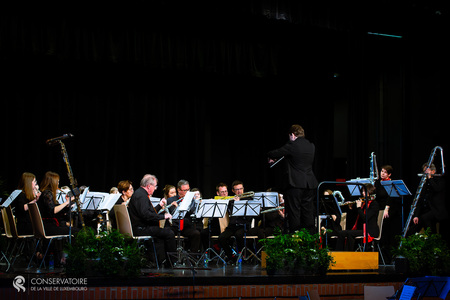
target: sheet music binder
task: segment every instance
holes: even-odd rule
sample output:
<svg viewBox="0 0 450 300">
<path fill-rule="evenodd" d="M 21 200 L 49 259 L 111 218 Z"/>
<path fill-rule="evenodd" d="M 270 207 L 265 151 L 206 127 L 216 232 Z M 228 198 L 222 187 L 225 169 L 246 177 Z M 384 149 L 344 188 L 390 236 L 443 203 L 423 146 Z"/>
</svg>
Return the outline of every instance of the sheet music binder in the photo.
<svg viewBox="0 0 450 300">
<path fill-rule="evenodd" d="M 388 180 L 386 181 L 381 181 L 381 185 L 383 186 L 390 197 L 398 197 L 402 196 L 411 195 L 411 193 L 403 181 L 404 180 Z"/>
</svg>

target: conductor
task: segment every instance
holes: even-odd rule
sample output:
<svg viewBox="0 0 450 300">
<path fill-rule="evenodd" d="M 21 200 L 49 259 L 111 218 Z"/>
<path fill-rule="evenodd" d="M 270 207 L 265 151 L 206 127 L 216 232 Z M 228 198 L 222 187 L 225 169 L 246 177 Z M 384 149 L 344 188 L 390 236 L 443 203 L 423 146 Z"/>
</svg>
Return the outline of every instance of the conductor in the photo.
<svg viewBox="0 0 450 300">
<path fill-rule="evenodd" d="M 289 134 L 289 140 L 283 147 L 268 152 L 269 161 L 270 165 L 283 158 L 287 161 L 285 172 L 283 176 L 283 186 L 285 198 L 286 217 L 288 222 L 288 231 L 292 233 L 305 227 L 310 233 L 314 234 L 314 214 L 313 201 L 318 183 L 312 169 L 315 153 L 315 145 L 305 138 L 304 129 L 299 125 L 295 124 L 290 127 Z"/>
</svg>

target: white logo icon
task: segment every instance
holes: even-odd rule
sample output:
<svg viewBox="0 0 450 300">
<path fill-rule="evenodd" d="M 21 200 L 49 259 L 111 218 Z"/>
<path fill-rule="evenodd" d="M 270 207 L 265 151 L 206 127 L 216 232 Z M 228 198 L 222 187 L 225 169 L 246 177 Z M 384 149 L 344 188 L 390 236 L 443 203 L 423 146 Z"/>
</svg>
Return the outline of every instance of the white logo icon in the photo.
<svg viewBox="0 0 450 300">
<path fill-rule="evenodd" d="M 14 288 L 16 288 L 19 293 L 22 289 L 22 291 L 25 292 L 25 287 L 23 286 L 25 282 L 25 278 L 23 276 L 19 275 L 14 278 L 13 283 Z"/>
</svg>

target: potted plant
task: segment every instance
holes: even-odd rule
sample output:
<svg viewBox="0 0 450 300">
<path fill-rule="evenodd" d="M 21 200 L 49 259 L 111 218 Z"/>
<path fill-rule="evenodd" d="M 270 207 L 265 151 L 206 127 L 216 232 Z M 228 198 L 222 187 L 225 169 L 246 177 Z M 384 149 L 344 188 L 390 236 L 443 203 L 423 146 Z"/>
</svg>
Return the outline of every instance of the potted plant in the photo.
<svg viewBox="0 0 450 300">
<path fill-rule="evenodd" d="M 273 238 L 262 239 L 265 247 L 265 251 L 267 255 L 266 260 L 266 267 L 268 274 L 286 273 L 291 274 L 325 274 L 333 262 L 333 258 L 329 253 L 328 248 L 322 245 L 319 234 L 310 234 L 305 228 L 292 234 L 281 234 L 279 228 L 275 233 Z"/>
<path fill-rule="evenodd" d="M 97 235 L 92 228 L 86 228 L 78 233 L 72 244 L 68 244 L 66 248 L 67 252 L 66 269 L 68 274 L 76 276 L 97 274 L 103 276 L 121 276 L 134 277 L 139 275 L 142 262 L 144 258 L 141 248 L 139 248 L 136 241 L 119 233 L 117 230 L 103 231 Z"/>
<path fill-rule="evenodd" d="M 428 228 L 422 233 L 417 233 L 401 239 L 401 243 L 399 248 L 393 250 L 397 270 L 397 262 L 403 258 L 407 263 L 407 267 L 406 272 L 416 275 L 450 275 L 450 251 L 444 239 L 438 234 L 432 234 L 430 228 Z"/>
</svg>

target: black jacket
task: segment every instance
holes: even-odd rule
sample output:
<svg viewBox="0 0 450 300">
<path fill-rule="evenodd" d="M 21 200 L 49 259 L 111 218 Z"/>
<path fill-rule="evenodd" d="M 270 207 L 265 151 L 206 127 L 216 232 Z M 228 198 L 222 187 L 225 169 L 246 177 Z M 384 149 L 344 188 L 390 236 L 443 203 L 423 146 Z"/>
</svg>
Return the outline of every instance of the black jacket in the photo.
<svg viewBox="0 0 450 300">
<path fill-rule="evenodd" d="M 284 158 L 287 162 L 287 168 L 285 174 L 285 182 L 288 186 L 296 188 L 306 188 L 313 189 L 318 187 L 318 183 L 312 169 L 315 153 L 315 145 L 303 137 L 299 137 L 294 141 L 290 141 L 280 148 L 269 152 L 267 157 L 274 159 L 278 159 L 284 156 Z"/>
<path fill-rule="evenodd" d="M 148 194 L 146 190 L 141 187 L 139 187 L 133 194 L 130 200 L 128 207 L 130 217 L 133 228 L 140 227 L 156 226 L 159 227 L 159 220 L 164 220 L 164 213 L 158 214 L 157 212 L 162 208 L 158 205 L 153 207 Z"/>
</svg>

